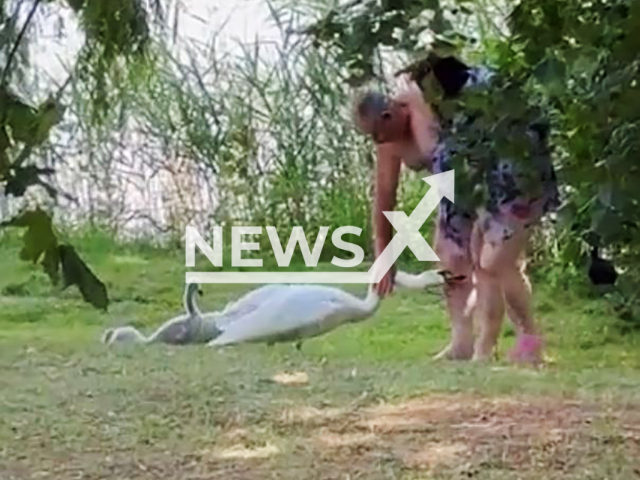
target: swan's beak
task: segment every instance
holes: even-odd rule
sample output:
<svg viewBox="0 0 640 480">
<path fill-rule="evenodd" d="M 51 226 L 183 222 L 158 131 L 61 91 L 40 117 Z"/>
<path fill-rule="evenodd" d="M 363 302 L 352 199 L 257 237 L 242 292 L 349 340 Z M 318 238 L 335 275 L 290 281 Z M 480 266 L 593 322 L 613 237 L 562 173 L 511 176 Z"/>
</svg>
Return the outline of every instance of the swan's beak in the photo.
<svg viewBox="0 0 640 480">
<path fill-rule="evenodd" d="M 437 272 L 437 273 L 443 277 L 445 282 L 448 283 L 453 282 L 453 283 L 461 281 L 465 279 L 467 277 L 464 275 L 458 275 L 454 276 L 450 271 L 446 270 L 441 270 Z"/>
</svg>

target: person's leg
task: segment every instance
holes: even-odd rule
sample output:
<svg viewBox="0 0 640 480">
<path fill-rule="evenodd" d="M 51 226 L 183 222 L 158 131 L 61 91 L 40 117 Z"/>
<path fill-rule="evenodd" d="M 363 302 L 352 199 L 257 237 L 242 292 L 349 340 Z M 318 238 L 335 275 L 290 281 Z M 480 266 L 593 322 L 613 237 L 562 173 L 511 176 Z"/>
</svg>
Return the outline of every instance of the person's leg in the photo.
<svg viewBox="0 0 640 480">
<path fill-rule="evenodd" d="M 475 343 L 473 361 L 481 361 L 490 360 L 499 336 L 505 311 L 503 293 L 498 273 L 490 269 L 476 268 L 475 272 L 477 295 L 476 318 L 479 328 L 478 337 Z"/>
<path fill-rule="evenodd" d="M 509 354 L 510 360 L 518 362 L 537 363 L 541 361 L 543 342 L 533 318 L 531 285 L 525 271 L 526 263 L 523 255 L 515 267 L 506 271 L 503 277 L 503 289 L 507 306 L 507 313 L 514 326 L 517 337 L 516 345 Z M 524 253 L 525 245 L 521 249 Z"/>
<path fill-rule="evenodd" d="M 473 356 L 473 317 L 475 294 L 472 278 L 472 264 L 469 249 L 462 247 L 446 234 L 446 226 L 438 224 L 435 237 L 435 250 L 440 260 L 442 269 L 448 272 L 444 289 L 451 328 L 451 340 L 447 347 L 438 354 L 434 359 L 467 360 Z"/>
<path fill-rule="evenodd" d="M 530 231 L 518 226 L 510 228 L 494 217 L 485 222 L 485 234 L 476 269 L 478 280 L 478 318 L 481 330 L 480 338 L 478 339 L 474 358 L 485 359 L 490 356 L 497 341 L 504 312 L 504 302 L 506 302 L 508 316 L 515 326 L 518 337 L 518 345 L 514 359 L 533 360 L 532 356 L 539 354 L 540 346 L 533 318 L 531 304 L 531 285 L 525 273 L 524 255 Z"/>
<path fill-rule="evenodd" d="M 517 335 L 535 335 L 537 332 L 532 313 L 532 290 L 530 281 L 525 271 L 526 263 L 523 255 L 511 268 L 505 268 L 502 278 L 502 286 L 507 306 L 507 313 L 510 320 L 514 325 Z M 522 249 L 524 253 L 525 245 Z"/>
</svg>

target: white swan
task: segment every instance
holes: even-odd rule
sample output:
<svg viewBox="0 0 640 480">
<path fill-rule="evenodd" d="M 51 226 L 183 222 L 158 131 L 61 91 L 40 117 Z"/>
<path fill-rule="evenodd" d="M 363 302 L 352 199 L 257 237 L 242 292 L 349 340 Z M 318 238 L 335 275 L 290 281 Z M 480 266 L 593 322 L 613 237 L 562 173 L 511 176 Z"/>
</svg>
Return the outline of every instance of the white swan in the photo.
<svg viewBox="0 0 640 480">
<path fill-rule="evenodd" d="M 204 343 L 221 334 L 214 321 L 205 321 L 195 301 L 195 296 L 202 293 L 197 284 L 189 284 L 185 286 L 184 301 L 184 307 L 187 313 L 167 321 L 162 325 L 148 338 L 135 328 L 131 326 L 120 327 L 106 330 L 101 340 L 108 345 L 127 343 L 161 343 L 179 345 L 194 343 Z"/>
<path fill-rule="evenodd" d="M 238 301 L 229 305 L 220 313 L 206 314 L 207 318 L 215 320 L 221 333 L 209 342 L 208 346 L 222 346 L 248 342 L 264 342 L 271 343 L 297 340 L 321 335 L 346 323 L 363 321 L 373 315 L 379 304 L 379 297 L 371 285 L 366 298 L 362 299 L 334 287 L 318 285 L 295 285 L 277 284 L 264 286 L 248 293 Z M 443 283 L 443 278 L 434 271 L 429 271 L 419 275 L 397 272 L 396 279 L 398 285 L 408 288 L 422 288 Z"/>
</svg>

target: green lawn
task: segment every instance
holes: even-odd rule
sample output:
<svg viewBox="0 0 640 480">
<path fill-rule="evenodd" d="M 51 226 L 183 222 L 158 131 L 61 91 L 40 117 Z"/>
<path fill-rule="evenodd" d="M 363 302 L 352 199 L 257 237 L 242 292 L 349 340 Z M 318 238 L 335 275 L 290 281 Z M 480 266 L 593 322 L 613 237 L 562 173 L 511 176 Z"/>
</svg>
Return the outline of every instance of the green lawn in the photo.
<svg viewBox="0 0 640 480">
<path fill-rule="evenodd" d="M 107 349 L 98 342 L 104 327 L 131 323 L 147 331 L 181 309 L 185 253 L 117 246 L 108 241 L 92 238 L 75 242 L 94 270 L 108 283 L 112 304 L 108 314 L 98 313 L 80 301 L 76 289 L 58 293 L 36 269 L 17 260 L 18 243 L 0 237 L 0 474 L 0 479 L 54 478 L 59 479 L 440 479 L 640 479 L 640 334 L 619 334 L 615 317 L 603 301 L 573 292 L 552 291 L 540 280 L 535 285 L 537 311 L 548 340 L 548 364 L 539 371 L 512 367 L 500 359 L 493 364 L 435 363 L 429 358 L 446 344 L 448 334 L 441 298 L 437 292 L 400 292 L 384 302 L 373 319 L 306 342 L 300 354 L 290 345 L 250 345 L 218 351 L 204 347 Z M 204 285 L 203 307 L 219 308 L 251 287 Z M 499 350 L 504 353 L 513 340 L 507 327 Z"/>
</svg>

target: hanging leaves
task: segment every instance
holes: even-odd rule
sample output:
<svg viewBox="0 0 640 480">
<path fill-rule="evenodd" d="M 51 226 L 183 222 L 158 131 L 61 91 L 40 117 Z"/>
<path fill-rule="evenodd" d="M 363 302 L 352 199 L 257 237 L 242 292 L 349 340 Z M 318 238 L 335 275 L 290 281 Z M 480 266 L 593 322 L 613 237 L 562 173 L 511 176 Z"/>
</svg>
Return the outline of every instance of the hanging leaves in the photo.
<svg viewBox="0 0 640 480">
<path fill-rule="evenodd" d="M 0 224 L 0 227 L 18 227 L 27 228 L 23 238 L 23 246 L 19 254 L 21 259 L 36 264 L 41 258 L 46 251 L 57 246 L 57 240 L 53 230 L 50 216 L 45 212 L 39 209 L 31 211 L 27 211 L 8 221 Z"/>
<path fill-rule="evenodd" d="M 21 259 L 36 264 L 40 264 L 55 285 L 59 283 L 60 276 L 62 270 L 63 290 L 73 285 L 77 286 L 84 300 L 99 309 L 106 310 L 109 302 L 106 287 L 95 275 L 78 255 L 73 247 L 63 244 L 59 244 L 53 229 L 51 217 L 39 208 L 31 211 L 27 211 L 6 222 L 0 223 L 0 228 L 9 227 L 20 227 L 26 229 L 23 239 L 23 246 L 19 254 Z"/>
<path fill-rule="evenodd" d="M 101 56 L 108 64 L 118 55 L 128 56 L 133 53 L 140 53 L 148 43 L 149 37 L 149 30 L 146 19 L 146 13 L 140 0 L 129 0 L 91 1 L 81 2 L 77 0 L 72 0 L 73 8 L 80 13 L 84 29 L 89 43 L 95 42 L 103 47 Z"/>
<path fill-rule="evenodd" d="M 61 121 L 65 108 L 56 100 L 50 97 L 36 109 L 21 100 L 18 96 L 5 89 L 0 89 L 0 136 L 0 149 L 7 148 L 14 142 L 18 142 L 30 147 L 42 144 L 48 139 L 52 127 Z"/>
<path fill-rule="evenodd" d="M 6 130 L 5 126 L 0 124 L 0 182 L 4 178 L 9 169 L 9 162 L 8 150 L 11 144 L 8 136 Z"/>
<path fill-rule="evenodd" d="M 109 302 L 106 287 L 95 275 L 82 260 L 72 246 L 66 245 L 60 245 L 58 249 L 60 262 L 62 269 L 65 289 L 72 285 L 76 285 L 81 293 L 84 300 L 98 309 L 107 310 Z"/>
<path fill-rule="evenodd" d="M 55 170 L 48 168 L 41 168 L 31 165 L 28 166 L 12 169 L 10 174 L 6 175 L 7 180 L 4 191 L 6 195 L 12 195 L 15 197 L 23 196 L 28 187 L 35 185 L 41 185 L 53 199 L 58 195 L 56 189 L 41 179 L 41 175 L 52 175 Z"/>
</svg>

